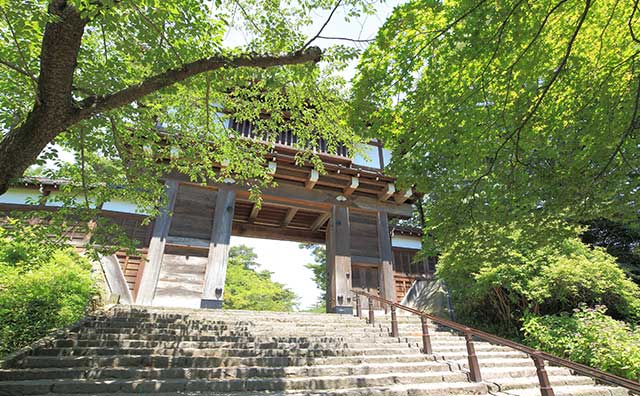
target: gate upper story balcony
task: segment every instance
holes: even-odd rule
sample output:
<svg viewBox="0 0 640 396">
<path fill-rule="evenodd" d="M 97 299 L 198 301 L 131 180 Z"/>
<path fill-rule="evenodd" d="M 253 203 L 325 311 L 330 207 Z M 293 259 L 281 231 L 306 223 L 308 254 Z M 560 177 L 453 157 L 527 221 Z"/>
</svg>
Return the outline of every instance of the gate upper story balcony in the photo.
<svg viewBox="0 0 640 396">
<path fill-rule="evenodd" d="M 378 171 L 382 171 L 389 162 L 391 158 L 391 152 L 384 148 L 381 142 L 375 139 L 360 147 L 362 154 L 358 154 L 352 155 L 344 144 L 338 144 L 337 147 L 331 148 L 324 138 L 319 138 L 316 146 L 311 149 L 325 162 L 339 164 L 345 166 L 350 166 Z M 276 136 L 274 142 L 276 151 L 286 153 L 294 154 L 301 149 L 298 146 L 298 138 L 291 130 L 281 132 Z M 240 136 L 251 139 L 257 139 L 265 141 L 259 134 L 255 133 L 253 125 L 248 121 L 237 121 L 232 118 L 228 121 L 228 127 L 236 131 Z"/>
</svg>

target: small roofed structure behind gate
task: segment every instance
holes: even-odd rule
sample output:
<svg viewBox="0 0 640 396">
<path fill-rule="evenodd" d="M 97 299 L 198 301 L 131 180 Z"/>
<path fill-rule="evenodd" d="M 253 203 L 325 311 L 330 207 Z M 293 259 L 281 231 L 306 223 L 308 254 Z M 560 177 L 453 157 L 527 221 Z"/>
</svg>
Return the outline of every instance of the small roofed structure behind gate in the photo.
<svg viewBox="0 0 640 396">
<path fill-rule="evenodd" d="M 147 215 L 136 212 L 135 204 L 124 202 L 108 202 L 101 207 L 102 215 L 121 225 L 127 234 L 141 242 L 137 256 L 122 251 L 115 254 L 124 279 L 135 304 L 147 305 L 222 308 L 230 238 L 237 236 L 326 244 L 328 273 L 328 308 L 334 313 L 352 313 L 354 304 L 353 288 L 378 294 L 386 299 L 399 301 L 415 279 L 432 275 L 435 263 L 415 261 L 415 255 L 420 247 L 421 230 L 389 226 L 397 219 L 409 219 L 413 213 L 413 190 L 402 190 L 397 187 L 394 178 L 384 174 L 383 170 L 391 155 L 374 139 L 364 149 L 368 158 L 358 156 L 352 157 L 346 148 L 340 146 L 332 153 L 321 141 L 316 149 L 327 173 L 322 175 L 309 164 L 301 167 L 295 163 L 295 136 L 284 131 L 277 139 L 266 164 L 278 186 L 262 190 L 262 206 L 250 201 L 247 187 L 235 182 L 202 184 L 191 183 L 187 176 L 179 174 L 166 175 L 162 181 L 168 198 L 167 205 L 153 221 L 146 225 L 142 222 Z M 25 180 L 0 197 L 0 211 L 44 209 L 56 210 L 55 203 L 48 203 L 47 197 L 55 196 L 60 181 L 33 178 Z M 250 124 L 230 121 L 230 126 L 246 138 L 253 138 Z M 282 266 L 287 265 L 285 254 Z"/>
</svg>

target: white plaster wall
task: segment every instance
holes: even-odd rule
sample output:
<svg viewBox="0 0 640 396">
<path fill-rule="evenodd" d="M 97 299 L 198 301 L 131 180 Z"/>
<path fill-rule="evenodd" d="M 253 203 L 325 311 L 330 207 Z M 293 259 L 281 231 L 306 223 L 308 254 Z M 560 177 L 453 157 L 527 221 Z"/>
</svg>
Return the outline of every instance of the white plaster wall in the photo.
<svg viewBox="0 0 640 396">
<path fill-rule="evenodd" d="M 411 249 L 415 249 L 417 250 L 421 249 L 421 239 L 418 237 L 409 236 L 401 235 L 393 236 L 392 241 L 392 246 L 394 247 Z"/>
<path fill-rule="evenodd" d="M 37 189 L 19 188 L 11 188 L 4 194 L 0 195 L 0 203 L 11 204 L 31 204 L 35 203 L 37 204 L 41 194 Z"/>
<path fill-rule="evenodd" d="M 141 210 L 135 203 L 119 200 L 112 200 L 112 201 L 104 203 L 102 209 L 105 210 L 124 213 L 141 214 L 148 214 Z"/>
</svg>

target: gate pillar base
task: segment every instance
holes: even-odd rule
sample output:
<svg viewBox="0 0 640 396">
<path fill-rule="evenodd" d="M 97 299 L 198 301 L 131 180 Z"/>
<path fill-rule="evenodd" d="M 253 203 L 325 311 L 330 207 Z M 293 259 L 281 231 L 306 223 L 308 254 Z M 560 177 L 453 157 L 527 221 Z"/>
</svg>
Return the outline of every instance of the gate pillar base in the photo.
<svg viewBox="0 0 640 396">
<path fill-rule="evenodd" d="M 208 299 L 202 299 L 201 302 L 200 308 L 205 309 L 222 309 L 223 301 L 224 300 Z"/>
<path fill-rule="evenodd" d="M 333 310 L 335 314 L 353 315 L 353 307 L 351 306 L 335 306 Z"/>
</svg>

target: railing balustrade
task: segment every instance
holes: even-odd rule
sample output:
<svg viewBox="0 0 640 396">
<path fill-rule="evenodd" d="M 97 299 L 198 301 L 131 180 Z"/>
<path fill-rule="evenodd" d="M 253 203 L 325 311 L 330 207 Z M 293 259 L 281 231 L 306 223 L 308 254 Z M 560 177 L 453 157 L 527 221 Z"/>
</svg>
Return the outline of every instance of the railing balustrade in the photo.
<svg viewBox="0 0 640 396">
<path fill-rule="evenodd" d="M 251 139 L 267 140 L 262 136 L 254 132 L 254 126 L 248 121 L 241 121 L 239 122 L 232 118 L 230 121 L 229 127 L 239 133 L 243 137 Z M 319 137 L 313 149 L 320 153 L 321 153 L 348 158 L 349 154 L 347 148 L 342 144 L 338 144 L 334 151 L 336 152 L 331 151 L 329 146 L 325 139 Z M 290 130 L 289 130 L 278 133 L 274 140 L 276 144 L 297 148 L 298 140 L 297 136 Z"/>
<path fill-rule="evenodd" d="M 498 345 L 509 347 L 527 354 L 533 361 L 540 386 L 541 396 L 554 396 L 554 391 L 549 381 L 545 366 L 545 361 L 560 366 L 568 368 L 574 372 L 588 376 L 600 382 L 622 387 L 634 394 L 640 395 L 640 383 L 626 378 L 621 377 L 544 352 L 534 349 L 510 340 L 445 319 L 387 300 L 381 297 L 357 290 L 352 290 L 356 297 L 356 312 L 361 318 L 360 297 L 367 298 L 369 309 L 368 324 L 375 324 L 375 313 L 373 309 L 373 301 L 379 301 L 385 308 L 389 307 L 391 311 L 391 337 L 399 337 L 396 311 L 399 309 L 418 316 L 421 320 L 421 325 L 423 346 L 422 350 L 424 354 L 432 354 L 433 350 L 428 327 L 429 321 L 462 333 L 465 339 L 469 369 L 469 379 L 474 382 L 482 382 L 481 370 L 475 350 L 474 339 L 485 341 Z"/>
</svg>

